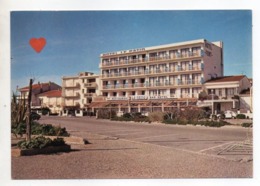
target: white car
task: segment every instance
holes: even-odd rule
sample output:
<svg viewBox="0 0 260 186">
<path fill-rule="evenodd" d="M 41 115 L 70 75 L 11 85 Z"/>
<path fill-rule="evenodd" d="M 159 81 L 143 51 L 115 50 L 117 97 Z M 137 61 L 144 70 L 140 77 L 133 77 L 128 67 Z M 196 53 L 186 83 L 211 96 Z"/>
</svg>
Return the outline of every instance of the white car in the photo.
<svg viewBox="0 0 260 186">
<path fill-rule="evenodd" d="M 237 113 L 233 111 L 228 110 L 224 112 L 224 113 L 226 119 L 235 118 L 237 115 Z"/>
</svg>

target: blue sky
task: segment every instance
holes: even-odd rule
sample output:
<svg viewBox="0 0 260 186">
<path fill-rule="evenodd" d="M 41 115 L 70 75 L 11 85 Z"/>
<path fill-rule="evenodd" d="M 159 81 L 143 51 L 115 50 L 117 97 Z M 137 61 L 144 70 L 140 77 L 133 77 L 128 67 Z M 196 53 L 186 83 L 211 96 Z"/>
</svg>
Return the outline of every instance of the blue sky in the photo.
<svg viewBox="0 0 260 186">
<path fill-rule="evenodd" d="M 252 15 L 251 11 L 244 10 L 208 11 L 200 11 L 195 11 L 17 11 L 11 12 L 11 87 L 14 91 L 17 85 L 20 87 L 27 86 L 30 78 L 35 78 L 35 82 L 40 82 L 53 81 L 61 85 L 61 76 L 77 75 L 79 72 L 88 71 L 99 73 L 99 57 L 101 53 L 160 45 L 204 38 L 210 41 L 218 41 L 220 40 L 224 42 L 224 75 L 244 74 L 252 78 Z M 48 41 L 45 47 L 40 53 L 36 53 L 29 44 L 29 39 L 43 37 Z"/>
</svg>

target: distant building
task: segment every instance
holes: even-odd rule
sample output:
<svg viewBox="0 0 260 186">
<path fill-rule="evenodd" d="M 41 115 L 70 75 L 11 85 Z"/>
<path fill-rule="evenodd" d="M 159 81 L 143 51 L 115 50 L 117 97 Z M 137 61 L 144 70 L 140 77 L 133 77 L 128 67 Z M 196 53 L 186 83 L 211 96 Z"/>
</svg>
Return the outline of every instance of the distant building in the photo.
<svg viewBox="0 0 260 186">
<path fill-rule="evenodd" d="M 95 112 L 101 108 L 105 108 L 116 111 L 118 115 L 128 112 L 140 112 L 146 115 L 150 112 L 159 111 L 163 112 L 173 109 L 178 109 L 193 106 L 203 107 L 218 112 L 230 109 L 243 110 L 252 110 L 252 80 L 243 75 L 227 76 L 223 76 L 224 63 L 223 62 L 223 43 L 220 41 L 214 42 L 210 42 L 204 39 L 190 41 L 135 49 L 124 50 L 113 52 L 104 53 L 100 55 L 100 76 L 89 72 L 84 72 L 80 73 L 76 76 L 66 76 L 62 78 L 62 105 L 64 111 L 62 115 L 67 115 L 69 111 L 73 113 L 82 115 L 82 111 L 90 111 Z"/>
<path fill-rule="evenodd" d="M 204 89 L 207 95 L 207 98 L 202 98 L 198 102 L 198 106 L 212 106 L 213 104 L 214 111 L 218 112 L 222 111 L 235 109 L 236 110 L 251 110 L 250 95 L 245 93 L 250 91 L 251 85 L 250 80 L 244 75 L 237 75 L 233 76 L 226 76 L 222 77 L 214 78 L 205 82 L 204 87 Z"/>
<path fill-rule="evenodd" d="M 66 76 L 62 77 L 62 87 L 63 109 L 68 111 L 69 110 L 80 110 L 78 109 L 84 110 L 82 109 L 87 110 L 92 100 L 100 94 L 99 75 L 95 75 L 94 73 L 88 72 L 82 72 L 75 76 Z"/>
<path fill-rule="evenodd" d="M 38 82 L 38 83 L 32 85 L 32 91 L 31 104 L 31 108 L 34 109 L 40 109 L 44 103 L 42 101 L 39 97 L 40 94 L 45 93 L 49 91 L 56 90 L 60 90 L 61 88 L 62 87 L 53 82 L 42 83 Z M 18 98 L 20 100 L 22 99 L 27 101 L 29 92 L 29 86 L 28 86 L 18 89 L 20 93 L 20 94 Z"/>
<path fill-rule="evenodd" d="M 38 99 L 39 98 L 41 103 L 41 107 L 44 108 L 46 107 L 49 108 L 52 114 L 59 114 L 62 109 L 62 93 L 61 89 L 57 90 L 53 90 L 42 93 L 38 95 Z"/>
</svg>

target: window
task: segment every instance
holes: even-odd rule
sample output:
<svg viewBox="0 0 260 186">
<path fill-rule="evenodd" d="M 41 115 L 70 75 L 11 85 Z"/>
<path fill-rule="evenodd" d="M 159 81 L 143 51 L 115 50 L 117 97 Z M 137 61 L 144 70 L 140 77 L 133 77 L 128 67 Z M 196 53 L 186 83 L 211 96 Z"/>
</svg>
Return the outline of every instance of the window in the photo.
<svg viewBox="0 0 260 186">
<path fill-rule="evenodd" d="M 217 90 L 219 91 L 218 94 L 220 96 L 222 96 L 222 89 Z"/>
</svg>

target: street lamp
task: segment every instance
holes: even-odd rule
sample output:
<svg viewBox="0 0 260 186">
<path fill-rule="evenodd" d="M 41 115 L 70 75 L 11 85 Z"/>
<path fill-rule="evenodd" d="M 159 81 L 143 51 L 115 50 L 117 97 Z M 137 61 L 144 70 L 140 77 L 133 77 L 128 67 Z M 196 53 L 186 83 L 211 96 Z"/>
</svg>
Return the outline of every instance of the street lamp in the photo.
<svg viewBox="0 0 260 186">
<path fill-rule="evenodd" d="M 214 101 L 213 103 L 214 99 L 214 95 L 216 94 L 213 93 L 213 89 L 211 89 L 211 94 L 210 94 L 212 97 L 212 117 L 214 114 Z"/>
</svg>

